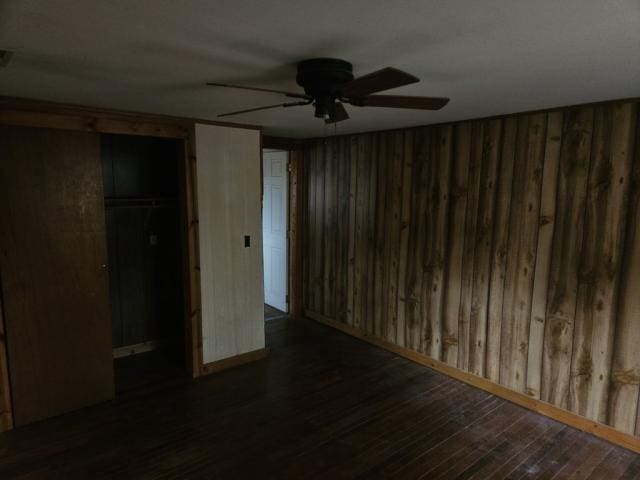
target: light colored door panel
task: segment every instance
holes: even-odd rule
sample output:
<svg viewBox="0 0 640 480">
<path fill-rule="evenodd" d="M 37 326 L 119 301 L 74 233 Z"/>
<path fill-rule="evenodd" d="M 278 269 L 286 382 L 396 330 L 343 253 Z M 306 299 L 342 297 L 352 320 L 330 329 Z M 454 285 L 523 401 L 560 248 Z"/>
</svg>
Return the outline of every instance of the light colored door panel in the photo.
<svg viewBox="0 0 640 480">
<path fill-rule="evenodd" d="M 256 130 L 196 124 L 196 153 L 202 309 L 203 351 L 203 361 L 208 363 L 264 348 L 264 310 L 260 216 L 260 132 Z"/>
<path fill-rule="evenodd" d="M 288 311 L 287 298 L 287 209 L 288 187 L 287 169 L 288 153 L 279 151 L 266 151 L 263 155 L 264 194 L 263 215 L 264 284 L 265 288 L 265 303 L 284 311 Z"/>
</svg>

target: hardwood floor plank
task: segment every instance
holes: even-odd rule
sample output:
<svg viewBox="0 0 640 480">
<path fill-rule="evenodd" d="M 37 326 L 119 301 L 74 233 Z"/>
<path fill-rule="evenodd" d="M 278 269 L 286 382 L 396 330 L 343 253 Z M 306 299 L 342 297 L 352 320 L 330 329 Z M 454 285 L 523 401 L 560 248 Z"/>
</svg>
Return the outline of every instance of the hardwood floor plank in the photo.
<svg viewBox="0 0 640 480">
<path fill-rule="evenodd" d="M 193 381 L 182 379 L 129 391 L 111 402 L 56 417 L 0 435 L 0 478 L 115 478 L 175 479 L 302 478 L 447 478 L 474 479 L 520 477 L 536 472 L 544 478 L 635 478 L 640 468 L 640 456 L 536 414 L 415 363 L 308 320 L 283 317 L 266 322 L 267 342 L 271 354 L 265 359 Z"/>
</svg>

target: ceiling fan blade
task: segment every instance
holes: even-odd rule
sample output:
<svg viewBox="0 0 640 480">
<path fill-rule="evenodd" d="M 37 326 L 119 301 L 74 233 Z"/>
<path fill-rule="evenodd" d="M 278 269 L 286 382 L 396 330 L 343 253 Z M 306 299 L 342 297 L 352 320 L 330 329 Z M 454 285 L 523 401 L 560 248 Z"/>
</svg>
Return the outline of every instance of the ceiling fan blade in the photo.
<svg viewBox="0 0 640 480">
<path fill-rule="evenodd" d="M 345 97 L 364 97 L 372 93 L 386 90 L 402 86 L 419 82 L 418 78 L 410 74 L 391 67 L 388 67 L 355 79 L 341 87 L 341 94 Z"/>
<path fill-rule="evenodd" d="M 230 112 L 222 114 L 217 115 L 218 117 L 222 117 L 240 114 L 269 109 L 273 108 L 282 107 L 287 107 L 307 105 L 311 103 L 310 101 L 304 101 L 300 102 L 294 102 L 284 103 L 266 106 L 248 109 Z"/>
<path fill-rule="evenodd" d="M 255 91 L 271 93 L 275 93 L 282 94 L 288 97 L 308 99 L 309 98 L 306 94 L 283 91 L 279 90 L 244 86 L 227 84 L 208 82 L 205 85 L 222 87 L 229 88 L 241 89 Z"/>
<path fill-rule="evenodd" d="M 354 100 L 351 104 L 358 106 L 364 106 L 413 109 L 430 110 L 438 110 L 442 108 L 449 102 L 449 98 L 435 97 L 398 96 L 390 95 L 372 95 L 362 99 Z"/>
<path fill-rule="evenodd" d="M 336 123 L 345 120 L 349 119 L 349 116 L 343 104 L 338 102 L 335 106 L 335 113 L 333 117 L 325 120 L 325 123 L 330 124 Z"/>
</svg>

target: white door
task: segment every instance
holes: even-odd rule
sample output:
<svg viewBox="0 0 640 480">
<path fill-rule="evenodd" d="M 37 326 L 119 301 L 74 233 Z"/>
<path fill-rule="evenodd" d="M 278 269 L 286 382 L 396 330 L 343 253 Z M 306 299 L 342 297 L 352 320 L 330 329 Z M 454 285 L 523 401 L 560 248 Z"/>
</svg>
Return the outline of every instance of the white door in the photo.
<svg viewBox="0 0 640 480">
<path fill-rule="evenodd" d="M 287 211 L 288 189 L 288 153 L 283 151 L 264 151 L 263 158 L 264 192 L 263 217 L 263 243 L 265 303 L 271 306 L 286 312 L 288 311 L 287 298 Z"/>
</svg>

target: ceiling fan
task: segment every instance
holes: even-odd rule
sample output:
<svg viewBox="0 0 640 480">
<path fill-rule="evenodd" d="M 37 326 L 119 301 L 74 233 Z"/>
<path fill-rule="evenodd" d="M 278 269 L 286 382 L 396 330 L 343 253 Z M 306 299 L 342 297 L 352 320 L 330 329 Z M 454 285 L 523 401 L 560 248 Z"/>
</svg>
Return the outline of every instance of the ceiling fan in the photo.
<svg viewBox="0 0 640 480">
<path fill-rule="evenodd" d="M 360 107 L 370 106 L 375 107 L 435 110 L 441 109 L 449 102 L 449 98 L 387 95 L 371 95 L 374 93 L 419 82 L 417 77 L 397 69 L 388 67 L 357 78 L 353 76 L 352 64 L 344 60 L 328 58 L 317 58 L 301 61 L 297 67 L 297 84 L 304 88 L 304 93 L 299 93 L 270 89 L 210 82 L 206 85 L 282 94 L 300 100 L 219 114 L 218 117 L 234 115 L 280 107 L 292 107 L 312 104 L 315 109 L 315 116 L 324 119 L 326 123 L 334 123 L 346 120 L 349 116 L 344 106 L 345 103 Z"/>
</svg>

